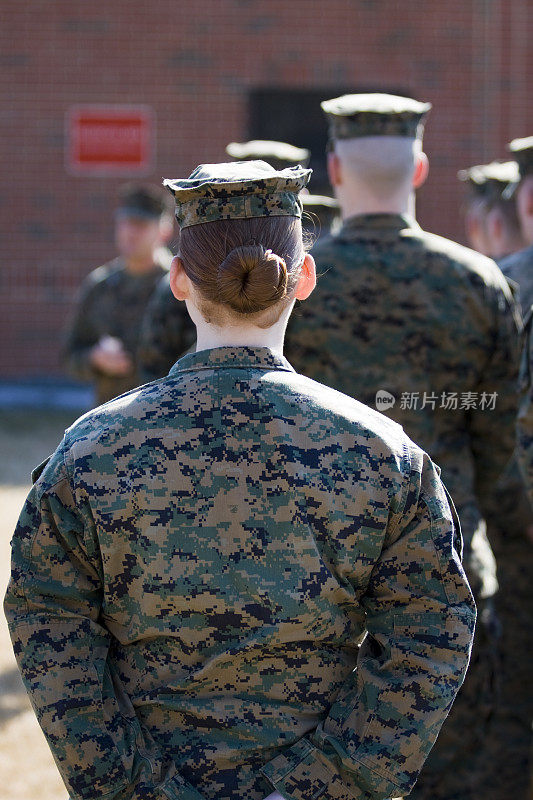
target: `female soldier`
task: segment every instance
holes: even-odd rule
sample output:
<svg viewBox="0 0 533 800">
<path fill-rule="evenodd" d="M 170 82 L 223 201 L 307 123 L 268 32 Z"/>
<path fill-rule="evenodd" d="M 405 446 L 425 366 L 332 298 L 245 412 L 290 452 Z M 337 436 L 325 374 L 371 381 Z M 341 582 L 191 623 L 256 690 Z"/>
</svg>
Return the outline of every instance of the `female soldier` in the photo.
<svg viewBox="0 0 533 800">
<path fill-rule="evenodd" d="M 395 423 L 351 399 L 295 373 L 281 354 L 284 330 L 295 299 L 304 299 L 314 287 L 314 263 L 302 246 L 300 192 L 311 172 L 299 167 L 277 171 L 260 161 L 199 166 L 188 180 L 165 181 L 176 198 L 181 255 L 173 261 L 171 282 L 176 297 L 185 300 L 198 330 L 198 351 L 179 360 L 166 378 L 134 390 L 85 415 L 72 426 L 38 478 L 26 502 L 13 540 L 13 569 L 5 604 L 18 661 L 40 722 L 72 798 L 79 800 L 260 800 L 274 790 L 290 800 L 383 799 L 410 789 L 464 677 L 476 613 L 455 545 L 460 537 L 435 466 Z"/>
</svg>

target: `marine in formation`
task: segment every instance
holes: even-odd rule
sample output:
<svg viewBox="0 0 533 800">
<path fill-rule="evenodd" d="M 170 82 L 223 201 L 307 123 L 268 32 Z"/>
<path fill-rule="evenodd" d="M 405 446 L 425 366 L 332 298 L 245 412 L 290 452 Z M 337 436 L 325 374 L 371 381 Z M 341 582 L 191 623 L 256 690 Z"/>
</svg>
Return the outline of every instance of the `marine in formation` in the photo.
<svg viewBox="0 0 533 800">
<path fill-rule="evenodd" d="M 263 161 L 201 165 L 187 178 L 164 182 L 174 195 L 180 231 L 179 256 L 173 262 L 169 279 L 174 295 L 186 304 L 197 329 L 197 350 L 179 359 L 167 377 L 129 392 L 82 417 L 68 431 L 51 459 L 39 468 L 13 537 L 11 578 L 4 604 L 18 662 L 34 707 L 72 800 L 262 800 L 270 795 L 301 800 L 383 800 L 409 792 L 461 684 L 468 664 L 476 609 L 460 560 L 461 541 L 457 519 L 433 462 L 394 422 L 351 398 L 295 372 L 282 353 L 284 331 L 295 300 L 306 300 L 315 285 L 314 261 L 303 246 L 300 193 L 310 175 L 302 166 L 276 171 Z"/>
<path fill-rule="evenodd" d="M 329 176 L 341 209 L 342 227 L 335 233 L 320 240 L 312 250 L 320 277 L 315 295 L 294 312 L 287 333 L 287 357 L 299 371 L 379 409 L 402 425 L 408 434 L 435 459 L 459 512 L 465 541 L 465 567 L 481 610 L 471 666 L 463 689 L 422 772 L 412 798 L 476 799 L 485 772 L 489 724 L 496 700 L 493 688 L 497 669 L 497 629 L 492 604 L 497 588 L 495 562 L 486 535 L 485 518 L 494 514 L 494 489 L 514 451 L 519 315 L 507 282 L 493 261 L 458 244 L 422 230 L 415 220 L 415 192 L 425 181 L 429 163 L 422 149 L 423 127 L 431 105 L 408 98 L 379 94 L 354 94 L 322 103 L 330 128 Z"/>
</svg>

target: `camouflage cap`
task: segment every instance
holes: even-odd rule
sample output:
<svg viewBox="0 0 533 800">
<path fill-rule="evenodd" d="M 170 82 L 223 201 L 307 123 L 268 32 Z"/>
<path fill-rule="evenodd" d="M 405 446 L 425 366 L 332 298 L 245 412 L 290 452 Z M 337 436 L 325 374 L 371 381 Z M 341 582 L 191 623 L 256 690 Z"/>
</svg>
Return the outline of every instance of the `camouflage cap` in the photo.
<svg viewBox="0 0 533 800">
<path fill-rule="evenodd" d="M 379 93 L 369 94 L 350 94 L 322 102 L 321 107 L 328 118 L 330 139 L 346 139 L 371 136 L 396 136 L 410 138 L 421 138 L 423 133 L 423 125 L 427 114 L 432 107 L 430 103 L 422 103 L 411 98 Z"/>
<path fill-rule="evenodd" d="M 174 196 L 176 204 L 176 218 L 181 228 L 219 220 L 254 218 L 268 216 L 293 216 L 301 219 L 303 205 L 298 194 L 308 183 L 312 170 L 297 166 L 278 171 L 263 160 L 199 165 L 187 179 L 167 179 L 162 182 Z"/>
<path fill-rule="evenodd" d="M 509 161 L 505 162 L 495 161 L 488 164 L 476 165 L 466 169 L 461 170 L 456 174 L 459 180 L 469 184 L 476 196 L 483 197 L 489 201 L 499 199 L 510 184 L 513 184 L 519 180 L 519 173 L 517 161 Z"/>
<path fill-rule="evenodd" d="M 503 195 L 507 199 L 512 197 L 521 180 L 527 176 L 533 173 L 533 136 L 523 138 L 515 139 L 510 142 L 508 146 L 509 151 L 513 154 L 518 166 L 518 175 L 514 181 L 510 182 Z"/>
<path fill-rule="evenodd" d="M 233 158 L 238 160 L 253 159 L 260 159 L 265 161 L 272 165 L 275 169 L 282 169 L 288 166 L 295 166 L 300 164 L 306 167 L 310 157 L 310 152 L 307 148 L 302 148 L 283 142 L 267 140 L 252 140 L 244 143 L 234 142 L 229 143 L 226 148 L 226 153 Z"/>
</svg>

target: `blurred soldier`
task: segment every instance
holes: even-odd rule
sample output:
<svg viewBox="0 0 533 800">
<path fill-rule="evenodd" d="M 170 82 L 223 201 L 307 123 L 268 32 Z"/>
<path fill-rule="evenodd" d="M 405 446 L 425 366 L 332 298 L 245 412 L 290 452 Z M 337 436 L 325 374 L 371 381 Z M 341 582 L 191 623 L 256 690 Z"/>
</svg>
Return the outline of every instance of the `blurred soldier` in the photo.
<svg viewBox="0 0 533 800">
<path fill-rule="evenodd" d="M 486 227 L 487 208 L 486 195 L 487 185 L 480 166 L 458 171 L 459 180 L 468 186 L 468 192 L 463 202 L 463 211 L 466 237 L 470 247 L 486 256 L 490 256 L 490 250 Z"/>
<path fill-rule="evenodd" d="M 457 244 L 423 231 L 414 220 L 414 190 L 424 182 L 429 165 L 421 149 L 422 127 L 430 106 L 407 98 L 379 95 L 348 95 L 322 104 L 330 122 L 332 149 L 328 157 L 328 171 L 342 210 L 343 224 L 339 232 L 318 242 L 313 251 L 321 279 L 314 299 L 295 313 L 288 331 L 287 354 L 298 370 L 374 406 L 402 424 L 409 435 L 426 449 L 441 467 L 443 477 L 458 507 L 465 538 L 465 566 L 482 611 L 472 661 L 464 686 L 411 797 L 479 800 L 476 784 L 484 769 L 483 747 L 494 702 L 495 631 L 491 600 L 497 588 L 494 560 L 486 537 L 481 514 L 491 515 L 493 488 L 514 450 L 519 315 L 507 282 L 494 262 Z"/>
<path fill-rule="evenodd" d="M 496 161 L 489 164 L 473 166 L 458 173 L 458 178 L 468 184 L 472 196 L 476 197 L 483 205 L 483 232 L 485 252 L 495 259 L 500 259 L 523 248 L 525 244 L 521 231 L 516 208 L 515 196 L 507 197 L 505 191 L 519 179 L 518 165 L 515 161 L 503 162 Z M 508 555 L 514 559 L 515 555 L 506 550 L 505 546 L 509 539 L 518 537 L 523 539 L 524 533 L 533 522 L 533 514 L 517 464 L 513 461 L 504 479 L 498 487 L 497 517 L 493 517 L 490 539 L 493 547 L 497 547 L 499 575 L 503 566 L 503 559 Z M 512 614 L 508 619 L 511 625 L 514 619 Z M 516 289 L 516 284 L 512 283 L 512 289 Z"/>
<path fill-rule="evenodd" d="M 527 792 L 533 711 L 533 695 L 530 684 L 531 667 L 530 654 L 533 647 L 533 587 L 531 579 L 533 572 L 533 546 L 530 538 L 533 530 L 533 512 L 517 462 L 514 459 L 495 492 L 497 512 L 489 522 L 489 537 L 496 557 L 499 588 L 495 603 L 501 624 L 499 685 L 500 695 L 492 725 L 491 746 L 494 750 L 486 780 L 485 798 L 525 797 Z M 485 224 L 490 254 L 495 258 L 500 259 L 524 248 L 526 244 L 522 236 L 516 206 L 516 192 L 507 197 L 507 187 L 519 181 L 518 163 L 513 162 L 495 163 L 469 169 L 472 179 L 484 183 L 487 207 Z M 524 446 L 527 440 L 527 392 L 522 402 L 518 419 L 521 433 L 519 439 Z M 522 360 L 520 383 L 525 386 L 528 380 Z M 505 758 L 502 759 L 501 742 L 505 742 Z"/>
<path fill-rule="evenodd" d="M 158 282 L 168 270 L 172 255 L 163 245 L 171 237 L 173 228 L 172 213 L 165 191 L 158 187 L 127 184 L 121 189 L 115 222 L 115 236 L 119 257 L 91 272 L 82 284 L 77 304 L 67 332 L 65 348 L 65 363 L 71 374 L 80 379 L 94 381 L 98 405 L 138 385 L 140 381 L 137 365 L 137 350 L 141 319 Z"/>
<path fill-rule="evenodd" d="M 525 320 L 524 345 L 520 366 L 519 385 L 521 396 L 517 421 L 517 453 L 524 475 L 520 475 L 516 462 L 498 487 L 494 497 L 500 509 L 488 531 L 497 559 L 499 591 L 495 599 L 497 614 L 502 623 L 500 655 L 500 698 L 492 724 L 490 744 L 493 753 L 486 776 L 486 791 L 483 795 L 484 800 L 503 800 L 528 797 L 529 778 L 533 767 L 532 752 L 533 693 L 531 689 L 531 653 L 533 649 L 533 514 L 531 504 L 533 500 L 533 407 L 532 384 L 533 351 L 531 341 L 532 310 Z M 525 496 L 522 479 L 529 493 L 530 503 Z"/>
<path fill-rule="evenodd" d="M 517 161 L 519 170 L 519 178 L 506 193 L 507 197 L 516 194 L 516 205 L 523 236 L 528 247 L 504 259 L 500 263 L 501 268 L 505 275 L 517 283 L 520 290 L 520 298 L 523 314 L 527 314 L 533 302 L 533 136 L 522 139 L 515 139 L 510 143 L 509 148 Z"/>
<path fill-rule="evenodd" d="M 138 351 L 139 374 L 141 382 L 145 383 L 165 376 L 180 356 L 194 348 L 196 337 L 196 330 L 184 303 L 176 299 L 171 292 L 168 273 L 160 280 L 148 304 L 142 321 Z"/>
<path fill-rule="evenodd" d="M 501 162 L 495 161 L 489 164 L 475 166 L 465 170 L 461 170 L 458 174 L 459 179 L 470 185 L 470 199 L 467 203 L 465 218 L 467 233 L 472 247 L 496 260 L 503 258 L 525 247 L 526 243 L 522 235 L 515 199 L 506 197 L 504 193 L 508 186 L 518 179 L 518 166 L 515 161 Z"/>
<path fill-rule="evenodd" d="M 165 376 L 178 358 L 184 353 L 194 346 L 196 335 L 194 326 L 189 317 L 184 303 L 177 301 L 171 291 L 167 274 L 160 282 L 149 304 L 143 320 L 138 353 L 140 373 L 143 383 Z M 262 159 L 278 170 L 298 165 L 306 166 L 310 157 L 310 151 L 284 142 L 265 140 L 252 140 L 244 143 L 232 142 L 225 147 L 228 155 L 237 160 Z M 315 226 L 310 216 L 303 219 L 304 226 L 314 233 Z M 329 208 L 323 205 L 323 215 L 329 215 Z M 316 211 L 316 203 L 311 210 Z M 334 205 L 333 198 L 329 198 Z"/>
</svg>

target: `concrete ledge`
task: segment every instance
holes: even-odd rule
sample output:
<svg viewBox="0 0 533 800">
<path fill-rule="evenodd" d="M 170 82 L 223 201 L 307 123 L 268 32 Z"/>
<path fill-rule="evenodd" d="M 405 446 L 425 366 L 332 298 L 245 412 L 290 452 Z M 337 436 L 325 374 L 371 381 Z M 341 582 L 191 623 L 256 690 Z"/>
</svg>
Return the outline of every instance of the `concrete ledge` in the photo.
<svg viewBox="0 0 533 800">
<path fill-rule="evenodd" d="M 53 380 L 34 379 L 36 380 L 6 381 L 0 381 L 0 409 L 35 408 L 77 410 L 81 413 L 93 407 L 95 403 L 93 389 L 87 385 L 70 383 L 61 379 Z"/>
</svg>

